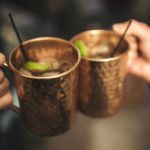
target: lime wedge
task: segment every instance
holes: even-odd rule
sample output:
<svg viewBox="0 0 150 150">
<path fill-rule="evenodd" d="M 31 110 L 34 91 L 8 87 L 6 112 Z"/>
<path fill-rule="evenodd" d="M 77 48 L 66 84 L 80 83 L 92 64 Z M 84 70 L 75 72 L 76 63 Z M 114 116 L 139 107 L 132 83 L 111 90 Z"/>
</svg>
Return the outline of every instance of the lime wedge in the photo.
<svg viewBox="0 0 150 150">
<path fill-rule="evenodd" d="M 36 62 L 32 61 L 28 61 L 24 63 L 26 64 L 23 65 L 23 68 L 31 72 L 41 72 L 48 71 L 49 70 L 49 66 L 47 64 L 43 64 Z"/>
<path fill-rule="evenodd" d="M 86 56 L 84 57 L 88 56 L 87 48 L 86 47 L 83 41 L 80 40 L 76 40 L 74 43 L 79 50 L 81 55 L 82 56 Z"/>
</svg>

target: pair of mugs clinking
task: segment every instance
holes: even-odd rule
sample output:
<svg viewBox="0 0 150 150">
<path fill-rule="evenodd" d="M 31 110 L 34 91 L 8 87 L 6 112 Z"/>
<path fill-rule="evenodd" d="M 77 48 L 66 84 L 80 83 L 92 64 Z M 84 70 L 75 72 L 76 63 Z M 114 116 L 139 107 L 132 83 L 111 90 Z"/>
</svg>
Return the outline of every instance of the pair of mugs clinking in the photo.
<svg viewBox="0 0 150 150">
<path fill-rule="evenodd" d="M 11 109 L 19 113 L 24 125 L 32 134 L 40 136 L 52 136 L 61 134 L 70 129 L 75 120 L 78 109 L 84 114 L 91 117 L 96 117 L 98 118 L 112 116 L 120 110 L 123 101 L 124 83 L 126 72 L 127 52 L 129 48 L 128 44 L 125 39 L 122 41 L 117 54 L 113 57 L 94 57 L 81 56 L 80 46 L 76 45 L 76 41 L 83 41 L 89 53 L 95 53 L 95 49 L 98 49 L 98 54 L 102 51 L 112 51 L 120 38 L 120 36 L 111 31 L 103 30 L 89 30 L 76 35 L 69 41 L 63 39 L 51 37 L 42 37 L 33 39 L 23 42 L 23 45 L 30 60 L 41 60 L 49 58 L 50 59 L 56 59 L 59 61 L 65 60 L 70 61 L 72 65 L 65 71 L 52 76 L 31 76 L 23 73 L 19 70 L 25 62 L 24 58 L 20 50 L 20 46 L 19 46 L 11 51 L 7 65 L 14 75 L 15 84 L 20 106 L 19 108 L 13 105 L 10 106 Z"/>
</svg>

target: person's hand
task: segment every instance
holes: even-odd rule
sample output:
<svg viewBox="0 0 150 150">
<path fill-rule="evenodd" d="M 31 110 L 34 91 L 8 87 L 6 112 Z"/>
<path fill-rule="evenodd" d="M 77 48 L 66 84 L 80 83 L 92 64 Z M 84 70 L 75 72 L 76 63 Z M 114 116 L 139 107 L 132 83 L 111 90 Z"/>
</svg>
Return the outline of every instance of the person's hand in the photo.
<svg viewBox="0 0 150 150">
<path fill-rule="evenodd" d="M 12 102 L 12 95 L 9 89 L 9 82 L 7 78 L 5 76 L 2 70 L 0 68 L 0 110 L 1 110 L 9 106 Z M 5 60 L 5 56 L 1 53 L 0 54 L 0 66 L 2 66 L 2 64 L 3 64 Z"/>
<path fill-rule="evenodd" d="M 136 20 L 132 20 L 132 23 L 127 32 L 127 41 L 129 42 L 130 48 L 131 49 L 128 54 L 128 58 L 127 69 L 129 73 L 136 75 L 143 78 L 149 82 L 150 82 L 150 27 L 146 24 L 142 22 L 140 22 Z M 126 27 L 128 22 L 123 22 L 125 23 L 114 24 L 113 27 L 114 32 L 118 33 L 118 34 L 122 35 Z"/>
</svg>

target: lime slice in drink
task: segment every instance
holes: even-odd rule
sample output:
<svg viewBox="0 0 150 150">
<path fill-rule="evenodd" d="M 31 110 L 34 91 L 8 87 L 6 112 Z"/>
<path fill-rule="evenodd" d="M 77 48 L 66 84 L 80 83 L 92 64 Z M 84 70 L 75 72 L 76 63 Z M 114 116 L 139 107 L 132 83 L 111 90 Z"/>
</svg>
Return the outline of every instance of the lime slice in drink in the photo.
<svg viewBox="0 0 150 150">
<path fill-rule="evenodd" d="M 31 72 L 44 72 L 49 70 L 49 66 L 47 64 L 43 64 L 36 62 L 32 61 L 28 61 L 24 63 L 23 68 Z"/>
<path fill-rule="evenodd" d="M 86 47 L 83 41 L 79 40 L 76 40 L 74 43 L 77 48 L 79 49 L 81 56 L 87 57 L 88 56 L 88 52 Z"/>
</svg>

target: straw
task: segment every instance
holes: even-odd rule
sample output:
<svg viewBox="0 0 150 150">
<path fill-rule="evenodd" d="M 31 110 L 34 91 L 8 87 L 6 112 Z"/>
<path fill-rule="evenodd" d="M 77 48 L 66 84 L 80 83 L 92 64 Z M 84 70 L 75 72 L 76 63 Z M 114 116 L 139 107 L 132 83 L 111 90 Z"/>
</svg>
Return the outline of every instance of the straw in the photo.
<svg viewBox="0 0 150 150">
<path fill-rule="evenodd" d="M 22 43 L 22 40 L 17 29 L 13 18 L 11 13 L 8 14 L 8 15 L 12 25 L 17 37 L 20 44 L 20 49 L 25 60 L 26 61 L 30 60 L 29 59 L 26 52 L 24 47 Z"/>
<path fill-rule="evenodd" d="M 132 22 L 132 20 L 129 20 L 128 24 L 124 32 L 120 38 L 112 54 L 112 58 L 114 55 L 115 54 L 116 54 L 119 49 L 119 47 L 127 32 Z"/>
</svg>

